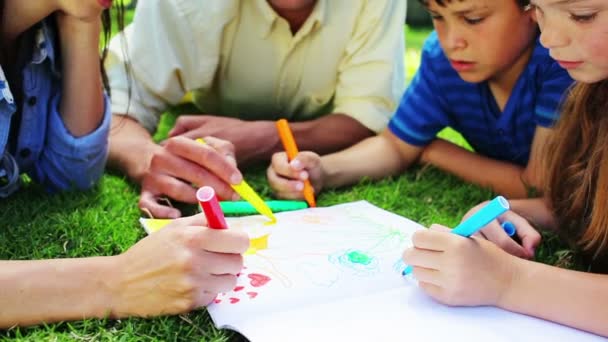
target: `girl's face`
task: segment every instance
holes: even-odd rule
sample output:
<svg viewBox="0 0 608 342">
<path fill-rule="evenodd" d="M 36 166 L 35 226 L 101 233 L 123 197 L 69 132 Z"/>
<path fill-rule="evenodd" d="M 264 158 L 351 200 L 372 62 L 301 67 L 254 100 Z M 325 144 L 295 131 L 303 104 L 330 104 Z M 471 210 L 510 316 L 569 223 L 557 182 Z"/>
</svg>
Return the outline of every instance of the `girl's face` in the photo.
<svg viewBox="0 0 608 342">
<path fill-rule="evenodd" d="M 436 1 L 430 0 L 427 8 L 433 19 L 433 23 L 443 50 L 454 68 L 463 80 L 476 83 L 500 77 L 520 65 L 527 52 L 531 51 L 532 45 L 537 34 L 537 26 L 532 17 L 531 11 L 525 11 L 517 5 L 516 0 L 486 0 L 444 1 L 444 6 L 439 5 Z"/>
<path fill-rule="evenodd" d="M 575 80 L 587 83 L 593 83 L 608 78 L 608 1 L 604 0 L 532 0 L 532 4 L 535 8 L 535 15 L 541 30 L 541 43 L 550 50 L 550 54 L 562 67 L 566 69 Z"/>
</svg>

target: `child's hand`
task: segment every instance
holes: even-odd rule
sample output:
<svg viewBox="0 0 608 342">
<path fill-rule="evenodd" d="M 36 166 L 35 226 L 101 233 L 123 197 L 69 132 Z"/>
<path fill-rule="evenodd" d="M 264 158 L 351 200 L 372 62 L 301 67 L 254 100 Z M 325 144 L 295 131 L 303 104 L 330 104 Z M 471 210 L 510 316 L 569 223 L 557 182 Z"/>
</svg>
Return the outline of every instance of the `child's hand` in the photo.
<svg viewBox="0 0 608 342">
<path fill-rule="evenodd" d="M 117 256 L 115 272 L 108 276 L 113 277 L 107 284 L 112 292 L 112 317 L 122 317 L 130 315 L 147 316 L 182 313 L 208 304 L 216 297 L 217 293 L 232 290 L 236 283 L 237 275 L 243 267 L 243 259 L 241 254 L 245 252 L 249 245 L 247 233 L 235 230 L 216 230 L 205 227 L 206 220 L 202 214 L 176 220 L 163 229 L 145 238 L 121 255 Z"/>
<path fill-rule="evenodd" d="M 270 185 L 277 196 L 281 198 L 294 199 L 303 199 L 304 180 L 309 179 L 316 193 L 320 192 L 323 186 L 323 179 L 324 179 L 320 156 L 313 152 L 301 152 L 289 163 L 286 152 L 275 153 L 272 158 L 272 162 L 267 171 L 267 177 Z"/>
<path fill-rule="evenodd" d="M 509 211 L 500 216 L 498 220 L 494 220 L 478 233 L 475 236 L 484 238 L 493 242 L 510 254 L 523 258 L 530 259 L 534 258 L 535 250 L 541 242 L 541 235 L 526 219 L 511 211 Z M 516 235 L 521 244 L 517 242 L 511 237 L 507 235 L 501 226 L 501 222 L 509 221 L 515 225 L 516 229 Z M 486 202 L 476 206 L 464 215 L 463 220 L 467 219 L 471 215 L 479 210 Z"/>
<path fill-rule="evenodd" d="M 421 230 L 416 232 L 412 239 L 414 247 L 406 250 L 403 255 L 404 262 L 413 267 L 413 274 L 419 282 L 419 286 L 429 295 L 440 302 L 449 305 L 475 306 L 482 305 L 497 305 L 509 287 L 516 274 L 520 260 L 506 253 L 491 242 L 477 238 L 466 238 L 450 233 L 445 227 L 434 225 L 428 230 Z"/>
</svg>

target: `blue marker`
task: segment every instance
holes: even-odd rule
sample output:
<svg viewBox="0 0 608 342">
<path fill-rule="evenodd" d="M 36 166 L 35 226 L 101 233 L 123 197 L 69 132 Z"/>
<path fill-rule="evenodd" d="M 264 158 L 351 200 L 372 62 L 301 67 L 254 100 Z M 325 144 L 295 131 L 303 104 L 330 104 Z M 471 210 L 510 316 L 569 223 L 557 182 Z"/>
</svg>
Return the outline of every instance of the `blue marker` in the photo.
<svg viewBox="0 0 608 342">
<path fill-rule="evenodd" d="M 508 221 L 504 221 L 501 225 L 507 235 L 511 237 L 514 237 L 516 233 L 516 228 L 514 224 L 512 222 Z"/>
<path fill-rule="evenodd" d="M 451 230 L 452 233 L 465 237 L 469 237 L 494 220 L 499 216 L 509 210 L 510 207 L 508 201 L 502 196 L 498 196 L 491 201 L 474 214 Z M 407 275 L 413 271 L 413 266 L 407 266 L 402 273 L 402 275 Z"/>
</svg>

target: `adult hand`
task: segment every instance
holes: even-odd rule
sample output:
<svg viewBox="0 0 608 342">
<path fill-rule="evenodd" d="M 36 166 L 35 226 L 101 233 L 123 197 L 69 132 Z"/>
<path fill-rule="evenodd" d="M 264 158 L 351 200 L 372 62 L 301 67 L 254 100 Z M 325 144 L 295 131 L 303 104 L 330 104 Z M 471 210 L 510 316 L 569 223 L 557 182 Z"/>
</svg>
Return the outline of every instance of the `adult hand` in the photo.
<svg viewBox="0 0 608 342">
<path fill-rule="evenodd" d="M 116 257 L 116 266 L 107 285 L 111 287 L 112 295 L 112 317 L 141 316 L 150 316 L 183 313 L 210 303 L 219 292 L 229 291 L 235 286 L 238 274 L 243 266 L 243 254 L 249 246 L 249 239 L 246 233 L 236 230 L 218 230 L 205 227 L 206 221 L 203 214 L 176 220 L 161 230 L 143 239 L 124 253 Z"/>
<path fill-rule="evenodd" d="M 508 254 L 489 241 L 475 237 L 467 238 L 450 233 L 448 229 L 434 224 L 429 230 L 418 230 L 412 237 L 414 247 L 406 250 L 403 255 L 404 262 L 413 267 L 413 275 L 419 282 L 420 288 L 436 300 L 447 305 L 469 306 L 490 305 L 497 305 L 510 286 L 512 281 L 516 275 L 519 263 L 518 259 Z"/>
<path fill-rule="evenodd" d="M 267 178 L 271 187 L 276 195 L 281 198 L 294 199 L 303 199 L 304 180 L 310 180 L 316 194 L 322 190 L 324 176 L 321 164 L 321 158 L 317 153 L 305 151 L 299 153 L 290 163 L 285 152 L 275 153 L 272 157 L 271 164 L 267 170 Z"/>
<path fill-rule="evenodd" d="M 524 218 L 512 211 L 508 211 L 497 219 L 493 221 L 480 231 L 474 236 L 482 237 L 497 244 L 500 248 L 513 255 L 523 258 L 530 259 L 534 258 L 535 251 L 541 241 L 542 237 L 540 233 Z M 511 237 L 507 235 L 500 224 L 506 221 L 510 221 L 516 228 L 516 235 L 521 244 L 517 242 Z M 484 202 L 476 206 L 464 215 L 463 219 L 464 221 L 488 202 Z"/>
<path fill-rule="evenodd" d="M 278 135 L 273 121 L 246 121 L 234 118 L 206 115 L 183 115 L 178 117 L 175 125 L 169 133 L 169 137 L 183 136 L 191 138 L 197 138 L 203 136 L 212 136 L 232 142 L 235 147 L 236 156 L 240 164 L 252 161 L 261 160 L 269 158 L 274 148 L 278 142 Z"/>
<path fill-rule="evenodd" d="M 111 6 L 113 0 L 58 0 L 58 6 L 60 13 L 77 19 L 84 22 L 96 22 L 103 11 Z"/>
<path fill-rule="evenodd" d="M 158 202 L 159 198 L 165 196 L 182 202 L 196 204 L 195 188 L 205 185 L 213 187 L 221 199 L 238 199 L 238 195 L 231 189 L 230 184 L 237 184 L 242 180 L 242 176 L 236 165 L 233 146 L 228 142 L 211 137 L 205 137 L 206 144 L 199 143 L 194 140 L 179 136 L 169 139 L 159 148 L 153 154 L 148 170 L 144 175 L 141 184 L 142 188 L 139 204 L 140 208 L 149 210 L 154 217 L 165 218 L 178 218 L 181 214 L 179 210 Z"/>
</svg>

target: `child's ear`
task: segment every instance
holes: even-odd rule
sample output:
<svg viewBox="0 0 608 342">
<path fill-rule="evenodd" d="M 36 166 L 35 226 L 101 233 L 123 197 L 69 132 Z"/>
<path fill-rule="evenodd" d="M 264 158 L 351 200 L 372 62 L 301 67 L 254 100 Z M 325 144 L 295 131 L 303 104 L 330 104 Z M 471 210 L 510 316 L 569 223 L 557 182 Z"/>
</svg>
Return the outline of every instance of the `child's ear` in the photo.
<svg viewBox="0 0 608 342">
<path fill-rule="evenodd" d="M 537 22 L 536 8 L 532 5 L 527 5 L 524 9 L 524 11 L 528 13 L 531 19 L 535 22 Z"/>
</svg>

